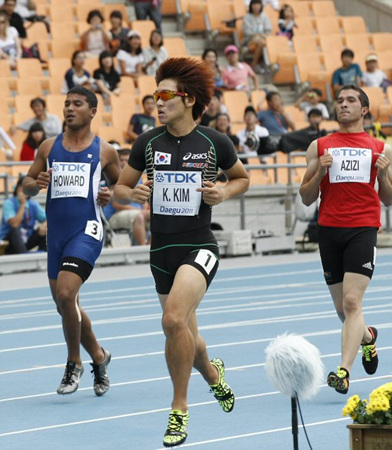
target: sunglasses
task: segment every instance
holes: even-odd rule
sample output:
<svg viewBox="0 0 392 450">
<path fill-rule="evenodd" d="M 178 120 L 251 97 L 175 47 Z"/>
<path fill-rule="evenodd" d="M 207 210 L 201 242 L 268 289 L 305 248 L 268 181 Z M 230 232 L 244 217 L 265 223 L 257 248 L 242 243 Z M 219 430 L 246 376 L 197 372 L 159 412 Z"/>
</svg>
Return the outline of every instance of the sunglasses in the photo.
<svg viewBox="0 0 392 450">
<path fill-rule="evenodd" d="M 165 90 L 160 92 L 154 91 L 153 96 L 156 103 L 160 98 L 163 101 L 167 101 L 171 99 L 173 99 L 177 96 L 186 97 L 188 96 L 188 94 L 183 92 L 167 90 Z"/>
</svg>

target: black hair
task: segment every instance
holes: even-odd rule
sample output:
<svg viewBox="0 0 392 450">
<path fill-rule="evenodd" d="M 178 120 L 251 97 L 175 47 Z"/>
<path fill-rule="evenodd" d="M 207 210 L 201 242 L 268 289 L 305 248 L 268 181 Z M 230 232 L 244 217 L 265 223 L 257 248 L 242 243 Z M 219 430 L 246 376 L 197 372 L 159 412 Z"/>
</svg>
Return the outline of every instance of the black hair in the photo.
<svg viewBox="0 0 392 450">
<path fill-rule="evenodd" d="M 43 127 L 40 122 L 36 122 L 31 125 L 28 134 L 24 142 L 28 144 L 31 147 L 35 149 L 36 148 L 46 139 L 46 135 Z M 43 136 L 40 142 L 36 142 L 32 135 L 32 134 L 37 131 L 41 131 L 43 132 Z"/>
<path fill-rule="evenodd" d="M 319 109 L 315 108 L 311 108 L 307 114 L 307 118 L 310 119 L 311 115 L 312 116 L 322 117 L 322 113 Z"/>
<path fill-rule="evenodd" d="M 356 91 L 359 95 L 359 99 L 362 107 L 366 107 L 369 108 L 370 104 L 369 99 L 367 95 L 362 89 L 357 86 L 352 84 L 347 84 L 349 85 L 345 85 L 337 92 L 336 99 L 337 99 L 342 91 L 347 90 L 352 90 Z"/>
<path fill-rule="evenodd" d="M 229 134 L 227 135 L 229 139 L 233 142 L 234 146 L 237 147 L 239 146 L 240 142 L 239 138 L 235 135 L 231 134 Z"/>
<path fill-rule="evenodd" d="M 92 9 L 88 14 L 87 19 L 87 23 L 90 23 L 92 18 L 95 17 L 99 17 L 102 23 L 103 21 L 104 23 L 104 18 L 101 12 L 97 9 Z"/>
<path fill-rule="evenodd" d="M 311 88 L 309 92 L 312 92 L 316 94 L 320 97 L 322 96 L 322 91 L 320 89 L 316 88 Z"/>
<path fill-rule="evenodd" d="M 159 45 L 160 48 L 163 44 L 163 36 L 161 32 L 157 29 L 155 29 L 151 31 L 149 42 L 149 43 L 152 48 L 152 38 L 154 34 L 158 34 L 161 38 L 161 41 Z"/>
<path fill-rule="evenodd" d="M 103 69 L 103 62 L 102 64 L 103 59 L 108 58 L 108 57 L 113 58 L 113 54 L 106 50 L 103 50 L 99 55 L 99 66 L 102 71 Z M 110 72 L 111 74 L 115 70 L 113 60 L 112 58 L 112 64 L 110 68 Z"/>
<path fill-rule="evenodd" d="M 131 152 L 131 149 L 125 148 L 120 148 L 117 152 L 119 156 L 125 155 L 129 156 Z"/>
<path fill-rule="evenodd" d="M 145 102 L 150 99 L 154 100 L 154 99 L 153 95 L 149 94 L 147 95 L 145 95 L 142 100 L 142 104 L 143 106 Z"/>
<path fill-rule="evenodd" d="M 292 6 L 288 4 L 283 4 L 279 12 L 279 19 L 284 20 L 284 14 L 286 9 L 288 8 L 292 8 Z"/>
<path fill-rule="evenodd" d="M 266 94 L 266 98 L 267 102 L 271 101 L 272 99 L 275 95 L 280 96 L 280 93 L 276 91 L 270 91 Z"/>
<path fill-rule="evenodd" d="M 123 19 L 123 15 L 122 15 L 121 11 L 117 10 L 113 10 L 110 15 L 110 18 L 118 18 L 122 20 Z"/>
<path fill-rule="evenodd" d="M 252 112 L 256 117 L 257 115 L 255 108 L 252 105 L 249 105 L 245 108 L 244 113 L 244 117 L 248 112 Z"/>
<path fill-rule="evenodd" d="M 86 53 L 82 50 L 75 50 L 72 55 L 71 58 L 71 63 L 72 67 L 74 66 L 74 62 L 76 58 L 79 54 Z"/>
<path fill-rule="evenodd" d="M 373 117 L 370 111 L 369 111 L 365 114 L 364 119 L 373 121 Z"/>
<path fill-rule="evenodd" d="M 17 195 L 17 189 L 22 186 L 23 181 L 25 177 L 25 175 L 21 175 L 21 173 L 19 176 L 13 192 L 13 196 L 16 197 Z"/>
<path fill-rule="evenodd" d="M 249 4 L 249 11 L 248 11 L 251 15 L 253 12 L 252 8 L 253 4 L 261 4 L 263 8 L 263 4 L 262 0 L 251 0 Z"/>
<path fill-rule="evenodd" d="M 71 94 L 77 94 L 85 97 L 88 104 L 90 108 L 97 108 L 98 104 L 98 100 L 96 95 L 90 90 L 85 88 L 85 87 L 79 85 L 72 88 L 67 92 L 67 96 Z"/>
<path fill-rule="evenodd" d="M 345 57 L 343 56 L 348 56 L 352 58 L 354 58 L 354 52 L 352 50 L 348 49 L 344 49 L 341 53 L 341 58 Z"/>
<path fill-rule="evenodd" d="M 30 102 L 30 108 L 31 108 L 35 105 L 33 104 L 40 103 L 45 109 L 46 107 L 46 101 L 43 99 L 39 97 L 35 97 L 37 98 L 33 98 Z"/>
<path fill-rule="evenodd" d="M 207 48 L 203 51 L 202 58 L 204 60 L 206 56 L 209 52 L 213 52 L 215 55 L 217 59 L 218 57 L 218 55 L 216 50 L 212 48 Z"/>
</svg>

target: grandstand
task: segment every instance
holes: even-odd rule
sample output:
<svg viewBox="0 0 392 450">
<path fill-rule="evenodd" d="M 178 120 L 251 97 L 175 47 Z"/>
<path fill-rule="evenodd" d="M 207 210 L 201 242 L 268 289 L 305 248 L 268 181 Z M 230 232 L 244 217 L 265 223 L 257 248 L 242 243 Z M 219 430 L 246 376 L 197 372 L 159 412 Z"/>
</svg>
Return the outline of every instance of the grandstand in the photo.
<svg viewBox="0 0 392 450">
<path fill-rule="evenodd" d="M 331 81 L 333 71 L 341 65 L 339 52 L 346 47 L 355 51 L 355 60 L 364 70 L 365 56 L 370 52 L 377 54 L 380 68 L 392 79 L 392 54 L 390 48 L 392 34 L 387 25 L 392 17 L 392 8 L 387 2 L 330 0 L 287 0 L 295 11 L 298 27 L 291 42 L 284 36 L 276 36 L 278 13 L 268 5 L 263 9 L 273 24 L 273 32 L 268 38 L 263 57 L 269 70 L 259 76 L 260 91 L 251 91 L 250 98 L 243 92 L 226 91 L 224 97 L 227 109 L 237 131 L 242 125 L 243 108 L 251 103 L 257 108 L 264 107 L 265 91 L 277 88 L 299 129 L 304 126 L 303 114 L 296 114 L 293 104 L 305 87 L 311 86 L 321 89 L 323 100 L 331 111 L 333 96 Z M 50 34 L 42 22 L 37 22 L 27 29 L 26 47 L 37 42 L 42 61 L 35 59 L 23 59 L 18 62 L 17 70 L 11 70 L 6 61 L 0 60 L 0 90 L 2 97 L 0 104 L 0 125 L 9 135 L 17 124 L 32 116 L 28 105 L 31 98 L 41 96 L 46 99 L 48 112 L 62 116 L 62 101 L 61 86 L 65 71 L 70 67 L 70 58 L 74 50 L 80 48 L 80 36 L 86 29 L 85 19 L 89 10 L 98 8 L 104 15 L 106 29 L 110 12 L 116 9 L 123 13 L 125 25 L 141 33 L 143 46 L 147 46 L 150 30 L 155 27 L 152 21 L 137 22 L 132 4 L 128 1 L 80 0 L 39 0 L 38 13 L 48 17 L 51 25 Z M 234 43 L 241 47 L 242 33 L 242 17 L 248 12 L 244 0 L 162 0 L 164 45 L 170 56 L 193 56 L 199 59 L 205 47 L 212 46 L 219 52 L 219 66 L 225 67 L 227 63 L 222 50 L 228 44 Z M 305 165 L 305 157 L 302 152 L 290 157 L 279 152 L 260 165 L 260 160 L 250 160 L 251 189 L 249 195 L 263 195 L 270 199 L 293 197 L 296 193 Z M 141 98 L 154 90 L 155 82 L 151 76 L 143 75 L 136 90 L 130 79 L 123 78 L 121 95 L 106 107 L 101 104 L 93 125 L 93 131 L 107 140 L 113 139 L 124 145 L 126 128 L 132 113 L 140 111 Z M 10 192 L 18 174 L 27 168 L 16 164 L 26 133 L 19 130 L 11 136 L 17 148 L 16 152 L 0 148 L 0 191 L 2 198 Z M 372 104 L 372 113 L 375 119 L 383 123 L 391 122 L 392 108 L 392 87 L 385 92 L 380 88 L 366 88 Z M 272 228 L 275 217 L 266 223 L 248 212 L 249 217 L 241 223 L 256 232 L 259 228 Z M 285 201 L 285 209 L 279 213 L 285 216 L 282 232 L 292 232 L 294 225 L 292 202 Z M 86 62 L 86 69 L 92 72 L 98 65 L 97 59 L 89 58 Z M 337 126 L 333 120 L 323 125 L 330 131 Z M 242 47 L 242 58 L 247 60 L 249 56 Z"/>
</svg>

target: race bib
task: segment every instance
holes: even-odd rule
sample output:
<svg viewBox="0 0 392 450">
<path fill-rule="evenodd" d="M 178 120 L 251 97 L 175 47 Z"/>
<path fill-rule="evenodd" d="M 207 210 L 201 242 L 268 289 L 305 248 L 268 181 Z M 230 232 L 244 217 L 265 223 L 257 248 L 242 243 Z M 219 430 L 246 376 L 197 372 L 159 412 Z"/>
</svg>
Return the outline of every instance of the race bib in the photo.
<svg viewBox="0 0 392 450">
<path fill-rule="evenodd" d="M 51 177 L 51 199 L 74 197 L 80 197 L 87 198 L 89 191 L 89 185 L 91 165 L 88 163 L 66 162 L 53 162 L 52 166 L 53 170 Z"/>
<path fill-rule="evenodd" d="M 372 149 L 356 148 L 351 148 L 341 147 L 339 148 L 329 148 L 328 153 L 332 155 L 333 159 L 332 165 L 329 169 L 329 179 L 330 183 L 338 183 L 349 182 L 366 183 L 370 183 L 372 160 Z"/>
<path fill-rule="evenodd" d="M 202 186 L 201 172 L 183 171 L 179 172 L 175 171 L 158 171 L 154 170 L 154 177 L 153 210 L 154 214 L 168 215 L 191 216 L 198 215 L 202 197 L 202 193 L 195 190 Z"/>
<path fill-rule="evenodd" d="M 85 234 L 89 235 L 90 236 L 99 241 L 101 241 L 103 237 L 103 231 L 102 224 L 97 221 L 91 220 L 87 222 L 85 230 Z"/>
</svg>

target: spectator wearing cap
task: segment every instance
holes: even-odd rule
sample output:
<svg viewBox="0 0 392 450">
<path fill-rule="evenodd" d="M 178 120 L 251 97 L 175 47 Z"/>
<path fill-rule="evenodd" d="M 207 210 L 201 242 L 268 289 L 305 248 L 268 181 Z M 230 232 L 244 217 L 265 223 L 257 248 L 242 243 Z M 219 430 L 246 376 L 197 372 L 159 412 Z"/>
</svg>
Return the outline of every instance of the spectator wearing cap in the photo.
<svg viewBox="0 0 392 450">
<path fill-rule="evenodd" d="M 255 72 L 261 72 L 260 62 L 262 59 L 263 49 L 266 45 L 266 37 L 272 32 L 272 25 L 267 15 L 263 11 L 263 4 L 261 0 L 250 0 L 248 13 L 244 17 L 242 26 L 243 36 L 243 40 L 242 45 L 246 47 L 253 54 L 253 58 L 251 65 Z"/>
<path fill-rule="evenodd" d="M 128 32 L 129 34 L 130 29 L 122 26 L 123 24 L 123 16 L 120 10 L 113 10 L 111 13 L 109 18 L 111 25 L 109 32 L 111 36 L 110 44 L 110 48 L 112 52 L 113 57 L 121 47 L 126 44 L 127 40 Z"/>
<path fill-rule="evenodd" d="M 362 85 L 361 77 L 362 79 L 362 72 L 358 64 L 353 63 L 354 57 L 354 52 L 349 49 L 344 49 L 341 54 L 342 65 L 343 66 L 334 71 L 332 78 L 332 83 L 335 93 L 342 87 L 345 85 L 352 84 L 358 86 Z"/>
<path fill-rule="evenodd" d="M 259 125 L 256 110 L 250 105 L 245 108 L 244 112 L 244 116 L 245 128 L 241 130 L 236 134 L 239 140 L 239 152 L 247 156 L 252 157 L 257 156 L 257 151 L 249 149 L 249 148 L 246 144 L 249 135 L 253 134 L 259 137 L 265 137 L 269 135 L 268 130 L 264 127 Z"/>
<path fill-rule="evenodd" d="M 256 91 L 258 88 L 258 79 L 255 73 L 247 63 L 239 61 L 239 49 L 234 45 L 227 45 L 224 51 L 226 57 L 229 65 L 223 70 L 222 75 L 223 84 L 227 90 L 245 90 L 250 92 L 249 78 L 251 78 L 253 82 L 253 86 Z"/>
<path fill-rule="evenodd" d="M 156 71 L 161 64 L 168 58 L 168 54 L 166 50 L 163 45 L 164 45 L 163 37 L 160 31 L 158 29 L 151 31 L 149 42 L 150 46 L 143 50 L 144 62 L 145 60 L 144 70 L 147 75 L 155 76 Z"/>
<path fill-rule="evenodd" d="M 149 19 L 153 21 L 155 25 L 156 29 L 162 32 L 162 11 L 161 13 L 162 0 L 133 0 L 135 8 L 136 20 L 144 20 Z"/>
<path fill-rule="evenodd" d="M 377 55 L 373 54 L 369 54 L 365 59 L 366 65 L 366 70 L 363 74 L 362 79 L 364 86 L 375 87 L 380 87 L 384 85 L 386 81 L 388 82 L 387 76 L 383 71 L 378 68 L 378 59 Z"/>
<path fill-rule="evenodd" d="M 143 74 L 144 60 L 141 44 L 141 36 L 139 32 L 135 30 L 128 31 L 127 42 L 125 48 L 118 51 L 117 55 L 117 59 L 119 66 L 119 72 L 121 76 L 127 76 L 133 78 L 136 87 L 138 87 L 138 77 Z"/>
<path fill-rule="evenodd" d="M 329 115 L 328 111 L 326 107 L 320 100 L 322 93 L 319 89 L 315 88 L 311 88 L 306 92 L 295 102 L 294 106 L 295 106 L 305 113 L 307 120 L 308 118 L 308 114 L 310 110 L 314 109 L 318 109 L 322 114 L 323 119 L 327 120 L 329 119 Z"/>
<path fill-rule="evenodd" d="M 110 46 L 111 35 L 103 26 L 104 18 L 102 14 L 99 10 L 95 9 L 89 12 L 87 18 L 87 22 L 91 27 L 81 35 L 81 47 L 86 53 L 86 57 L 98 57 L 101 52 L 105 50 L 109 50 Z"/>
<path fill-rule="evenodd" d="M 214 128 L 216 124 L 216 119 L 218 114 L 222 113 L 227 112 L 227 108 L 221 103 L 222 97 L 222 92 L 218 90 L 215 90 L 207 107 L 201 118 L 200 125 L 206 126 Z"/>
<path fill-rule="evenodd" d="M 46 250 L 46 218 L 45 211 L 39 203 L 31 199 L 24 194 L 22 188 L 22 184 L 24 177 L 20 177 L 14 190 L 13 197 L 4 200 L 2 218 L 0 229 L 0 240 L 6 240 L 10 243 L 6 249 L 6 254 L 19 254 L 24 253 L 38 246 L 38 250 Z"/>
</svg>

